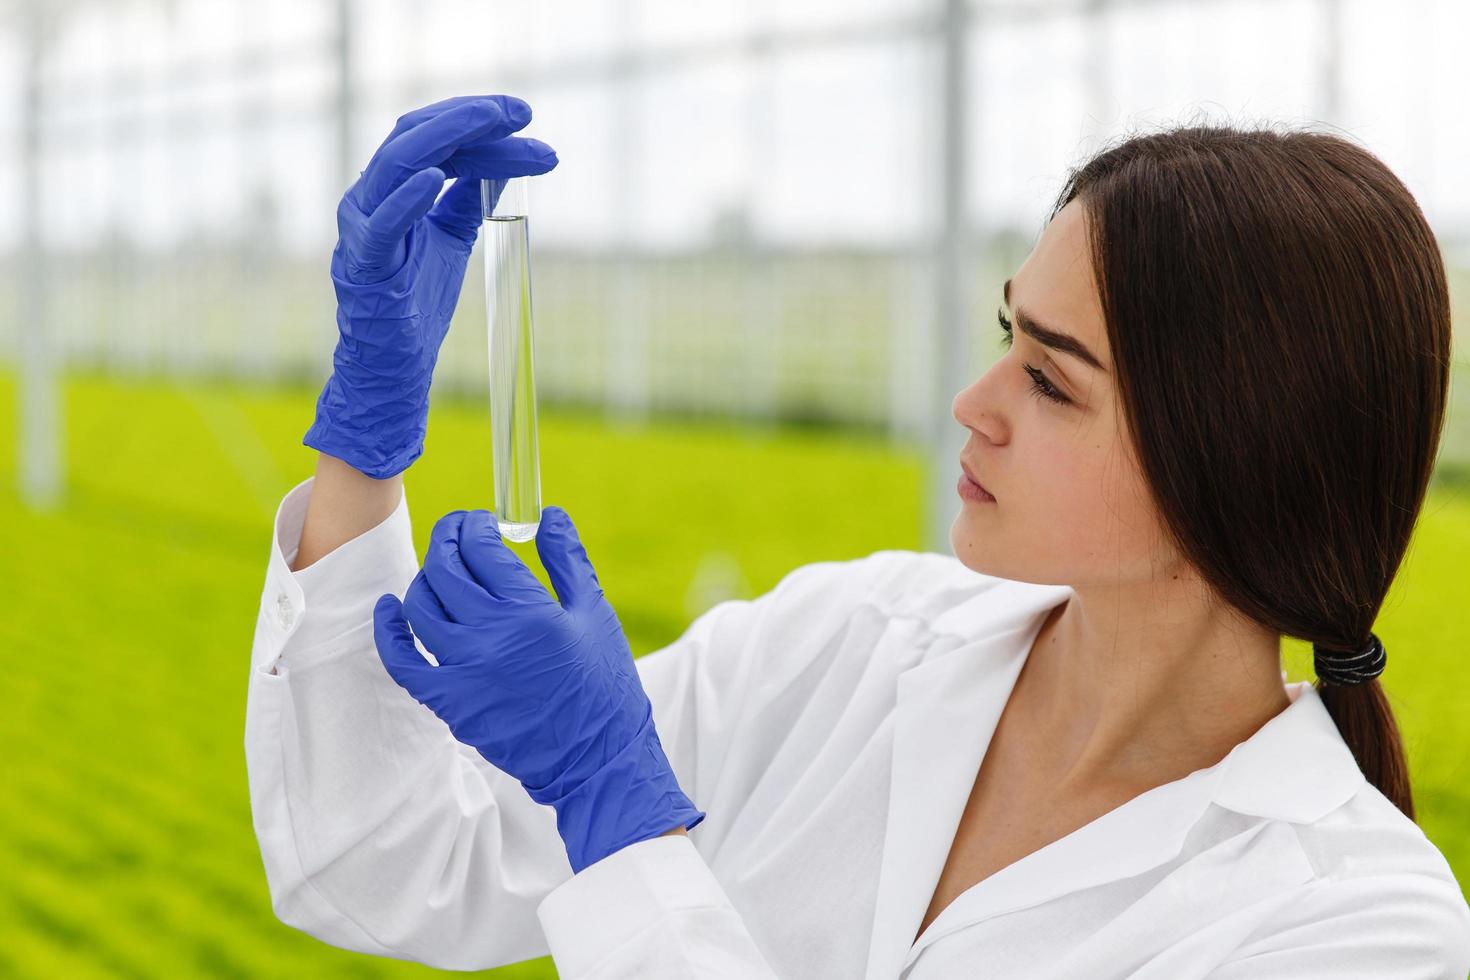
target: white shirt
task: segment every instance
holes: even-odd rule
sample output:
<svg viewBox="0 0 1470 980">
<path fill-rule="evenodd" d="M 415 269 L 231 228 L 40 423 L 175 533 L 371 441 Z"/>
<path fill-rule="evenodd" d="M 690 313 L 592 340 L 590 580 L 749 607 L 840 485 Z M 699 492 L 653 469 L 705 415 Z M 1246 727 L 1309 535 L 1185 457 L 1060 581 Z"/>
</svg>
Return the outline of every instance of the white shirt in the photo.
<svg viewBox="0 0 1470 980">
<path fill-rule="evenodd" d="M 1470 908 L 1445 859 L 1421 831 L 1364 778 L 1310 683 L 1286 685 L 1292 703 L 1215 765 L 1150 790 L 964 891 L 915 940 L 996 722 L 1046 614 L 1071 594 L 1067 586 L 1040 586 L 977 574 L 951 556 L 895 550 L 799 567 L 759 599 L 723 601 L 699 617 L 677 642 L 635 660 L 666 753 L 684 790 L 708 816 L 688 834 L 639 841 L 573 875 L 550 808 L 537 803 L 390 679 L 375 652 L 371 609 L 381 593 L 403 594 L 418 568 L 405 495 L 390 518 L 301 571 L 291 573 L 312 480 L 290 490 L 277 514 L 252 652 L 245 739 L 253 817 L 275 912 L 282 921 L 335 946 L 452 969 L 483 969 L 551 953 L 563 978 L 733 978 L 931 980 L 954 978 L 1210 980 L 1462 980 L 1470 970 Z"/>
</svg>

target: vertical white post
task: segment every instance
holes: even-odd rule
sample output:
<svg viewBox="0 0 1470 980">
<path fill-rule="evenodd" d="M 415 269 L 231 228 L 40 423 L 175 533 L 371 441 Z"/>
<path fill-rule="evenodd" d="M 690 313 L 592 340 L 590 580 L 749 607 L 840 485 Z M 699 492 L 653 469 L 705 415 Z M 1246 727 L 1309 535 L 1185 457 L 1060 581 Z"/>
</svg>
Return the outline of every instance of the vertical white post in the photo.
<svg viewBox="0 0 1470 980">
<path fill-rule="evenodd" d="M 780 346 L 789 273 L 773 240 L 763 241 L 758 229 L 758 201 L 762 200 L 766 161 L 773 159 L 775 146 L 774 117 L 778 93 L 775 81 L 776 60 L 772 57 L 767 30 L 757 23 L 764 9 L 759 0 L 749 0 L 743 5 L 746 18 L 743 60 L 747 82 L 741 125 L 745 142 L 745 199 L 737 209 L 743 219 L 744 240 L 738 244 L 737 273 L 742 281 L 738 289 L 742 304 L 739 328 L 745 340 L 743 351 L 745 383 L 744 408 L 750 420 L 764 426 L 773 424 L 780 412 Z"/>
<path fill-rule="evenodd" d="M 336 138 L 335 163 L 338 184 L 330 198 L 334 206 L 338 200 L 357 179 L 366 162 L 356 160 L 356 126 L 355 119 L 357 96 L 354 50 L 354 31 L 357 12 L 354 0 L 335 0 L 333 50 L 336 86 L 333 112 Z M 315 364 L 329 363 L 336 333 L 331 327 L 310 332 L 312 341 L 321 346 L 310 352 L 309 362 Z M 319 378 L 324 383 L 325 374 Z"/>
<path fill-rule="evenodd" d="M 968 125 L 967 72 L 968 0 L 937 0 L 941 5 L 937 40 L 939 124 L 937 238 L 935 244 L 935 353 L 930 396 L 928 498 L 925 519 L 925 549 L 949 553 L 949 529 L 960 505 L 954 486 L 959 471 L 958 457 L 967 440 L 966 430 L 955 422 L 951 409 L 954 396 L 970 382 L 971 349 L 966 323 L 968 308 L 968 255 L 966 177 Z"/>
<path fill-rule="evenodd" d="M 890 259 L 889 287 L 888 384 L 889 407 L 888 438 L 893 445 L 905 445 L 927 440 L 927 422 L 930 409 L 927 399 L 928 380 L 934 376 L 928 356 L 932 346 L 934 316 L 928 297 L 932 282 L 923 253 L 923 242 L 912 245 L 895 243 Z"/>
<path fill-rule="evenodd" d="M 234 48 L 233 87 L 237 95 L 232 129 L 239 169 L 236 189 L 243 211 L 235 227 L 236 243 L 230 250 L 231 260 L 222 280 L 233 293 L 236 317 L 230 325 L 234 335 L 224 346 L 230 350 L 229 370 L 237 376 L 258 381 L 267 379 L 276 365 L 271 364 L 272 343 L 280 324 L 266 320 L 264 309 L 273 290 L 263 275 L 264 245 L 260 240 L 264 223 L 260 220 L 265 202 L 267 159 L 262 150 L 270 111 L 246 100 L 251 74 L 262 70 L 255 65 L 255 53 L 241 43 Z M 256 14 L 248 5 L 237 5 L 233 10 L 238 38 L 248 36 L 244 20 Z M 266 64 L 264 72 L 274 71 L 274 65 Z"/>
<path fill-rule="evenodd" d="M 909 238 L 895 235 L 889 243 L 888 350 L 888 439 L 896 447 L 925 442 L 930 408 L 927 391 L 934 374 L 928 358 L 932 351 L 934 312 L 929 296 L 934 283 L 930 273 L 928 230 L 929 213 L 922 213 L 915 237 Z M 925 82 L 917 80 L 929 61 L 921 51 L 916 58 L 904 47 L 898 78 L 915 79 L 922 93 Z M 933 210 L 928 198 L 922 196 L 923 206 Z M 932 145 L 932 139 L 921 137 L 921 145 Z"/>
<path fill-rule="evenodd" d="M 340 187 L 338 197 L 358 178 L 359 171 L 354 158 L 355 149 L 354 145 L 355 77 L 353 58 L 353 32 L 354 0 L 336 0 L 336 15 L 335 62 L 337 82 L 336 100 L 337 154 Z"/>
<path fill-rule="evenodd" d="M 47 260 L 40 231 L 41 185 L 41 114 L 45 106 L 40 74 L 49 35 L 49 17 L 39 0 L 31 0 L 25 5 L 26 33 L 22 88 L 20 212 L 21 220 L 20 347 L 19 450 L 20 491 L 23 503 L 34 510 L 52 510 L 61 504 L 62 482 L 61 407 L 53 344 L 48 325 Z"/>
<path fill-rule="evenodd" d="M 652 262 L 639 263 L 634 256 L 637 246 L 635 225 L 642 216 L 637 142 L 641 117 L 635 107 L 633 36 L 637 13 L 631 0 L 619 0 L 613 74 L 609 86 L 615 101 L 609 114 L 612 185 L 610 206 L 615 230 L 612 239 L 617 252 L 614 262 L 610 315 L 606 323 L 606 410 L 611 423 L 642 423 L 649 411 L 652 349 L 648 339 L 648 286 Z"/>
</svg>

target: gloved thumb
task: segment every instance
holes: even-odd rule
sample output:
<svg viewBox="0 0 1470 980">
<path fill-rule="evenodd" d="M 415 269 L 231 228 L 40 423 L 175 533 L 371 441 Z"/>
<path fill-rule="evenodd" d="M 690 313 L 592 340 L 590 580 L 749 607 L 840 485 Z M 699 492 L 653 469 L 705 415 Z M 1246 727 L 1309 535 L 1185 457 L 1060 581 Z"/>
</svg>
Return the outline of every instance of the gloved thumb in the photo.
<svg viewBox="0 0 1470 980">
<path fill-rule="evenodd" d="M 394 272 L 402 265 L 406 247 L 405 239 L 409 228 L 429 211 L 443 187 L 446 175 L 436 167 L 429 167 L 412 175 L 401 184 L 368 216 L 362 231 L 362 240 L 356 249 L 359 266 L 379 272 Z"/>
<path fill-rule="evenodd" d="M 384 667 L 397 683 L 417 699 L 424 686 L 426 672 L 434 669 L 417 650 L 399 598 L 392 594 L 384 594 L 377 601 L 373 612 L 375 644 Z"/>
<path fill-rule="evenodd" d="M 602 596 L 603 591 L 574 525 L 564 509 L 553 505 L 543 509 L 535 540 L 538 554 L 562 606 L 569 609 L 588 601 L 594 601 Z"/>
<path fill-rule="evenodd" d="M 428 219 L 472 246 L 483 222 L 483 209 L 481 179 L 461 175 L 455 182 L 437 201 L 428 215 Z"/>
</svg>

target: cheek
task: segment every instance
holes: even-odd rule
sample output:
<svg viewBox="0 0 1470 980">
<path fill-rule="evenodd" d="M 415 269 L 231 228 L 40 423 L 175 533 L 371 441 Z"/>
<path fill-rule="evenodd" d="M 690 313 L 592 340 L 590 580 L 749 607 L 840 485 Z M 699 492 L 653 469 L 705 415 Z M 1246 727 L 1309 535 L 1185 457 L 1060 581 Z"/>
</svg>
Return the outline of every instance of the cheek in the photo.
<svg viewBox="0 0 1470 980">
<path fill-rule="evenodd" d="M 1156 516 L 1133 459 L 1105 424 L 1057 427 L 1050 433 L 1031 432 L 1013 445 L 1006 469 L 1008 494 L 991 511 L 968 504 L 952 528 L 951 541 L 957 558 L 979 572 L 1029 582 L 1078 584 L 1090 581 L 1111 581 L 1146 573 L 1152 566 L 1157 538 Z"/>
<path fill-rule="evenodd" d="M 1121 468 L 1116 456 L 1101 439 L 1082 442 L 1067 442 L 1049 446 L 1031 469 L 1038 477 L 1025 501 L 1029 524 L 1044 529 L 1044 536 L 1070 554 L 1079 557 L 1097 551 L 1101 543 L 1116 538 L 1114 512 L 1123 493 Z"/>
<path fill-rule="evenodd" d="M 1055 480 L 1046 482 L 1034 497 L 1036 506 L 1045 510 L 1031 513 L 1030 519 L 1050 525 L 1045 533 L 1052 548 L 1072 561 L 1076 577 L 1088 577 L 1090 570 L 1112 578 L 1131 569 L 1150 567 L 1159 536 L 1157 514 L 1133 457 L 1115 440 L 1096 438 L 1072 444 L 1051 456 L 1046 465 L 1057 475 Z"/>
</svg>

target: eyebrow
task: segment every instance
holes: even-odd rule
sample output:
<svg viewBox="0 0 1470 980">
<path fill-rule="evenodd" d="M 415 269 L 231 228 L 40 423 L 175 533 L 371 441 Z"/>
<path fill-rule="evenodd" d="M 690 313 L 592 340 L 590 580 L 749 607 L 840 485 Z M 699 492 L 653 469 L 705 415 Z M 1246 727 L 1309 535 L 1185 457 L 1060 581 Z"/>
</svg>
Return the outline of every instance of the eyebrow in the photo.
<svg viewBox="0 0 1470 980">
<path fill-rule="evenodd" d="M 1018 308 L 1012 310 L 1018 328 L 1039 343 L 1054 350 L 1074 356 L 1095 369 L 1108 373 L 1107 369 L 1095 355 L 1079 340 L 1069 334 L 1048 328 L 1030 318 L 1025 312 Z M 1011 280 L 1007 279 L 1004 284 L 1003 293 L 1007 307 L 1010 307 L 1009 293 Z"/>
</svg>

